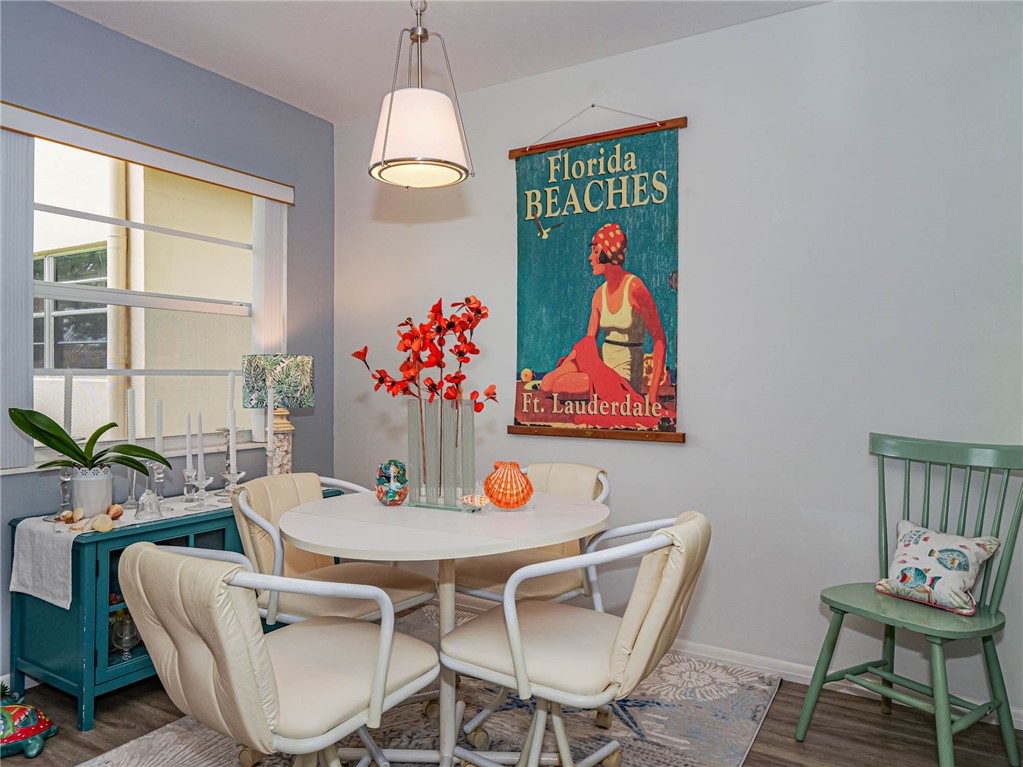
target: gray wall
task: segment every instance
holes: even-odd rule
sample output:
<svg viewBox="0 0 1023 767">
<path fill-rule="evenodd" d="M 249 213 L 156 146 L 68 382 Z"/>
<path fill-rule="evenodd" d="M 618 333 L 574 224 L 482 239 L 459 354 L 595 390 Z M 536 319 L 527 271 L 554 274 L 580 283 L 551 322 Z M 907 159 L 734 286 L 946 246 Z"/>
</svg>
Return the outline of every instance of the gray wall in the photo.
<svg viewBox="0 0 1023 767">
<path fill-rule="evenodd" d="M 317 407 L 294 415 L 296 469 L 330 474 L 333 464 L 333 132 L 331 124 L 251 89 L 156 50 L 45 2 L 2 2 L 0 12 L 0 96 L 5 101 L 295 186 L 297 203 L 289 210 L 288 350 L 314 355 Z M 0 512 L 4 541 L 0 549 L 0 616 L 5 647 L 8 636 L 8 589 L 11 553 L 6 532 L 9 519 L 49 512 L 57 495 L 55 478 L 50 474 L 0 476 Z M 242 451 L 240 460 L 251 476 L 263 473 L 261 458 Z M 3 650 L 2 667 L 5 674 L 10 660 Z"/>
<path fill-rule="evenodd" d="M 364 171 L 376 119 L 339 124 L 336 131 L 337 237 L 336 287 L 337 382 L 337 474 L 365 483 L 379 460 L 406 454 L 404 408 L 372 387 L 366 370 L 348 355 L 368 343 L 373 367 L 396 368 L 393 324 L 408 315 L 420 316 L 437 297 L 479 296 L 491 309 L 474 340 L 484 350 L 468 371 L 473 388 L 495 382 L 502 402 L 477 416 L 477 468 L 496 460 L 572 460 L 604 466 L 610 471 L 612 520 L 618 525 L 699 508 L 715 526 L 710 555 L 682 637 L 716 655 L 806 678 L 828 624 L 817 597 L 823 585 L 876 578 L 876 465 L 867 453 L 868 431 L 967 441 L 1018 443 L 1023 439 L 1023 259 L 1021 255 L 1021 6 L 1016 3 L 947 3 L 829 3 L 465 94 L 461 102 L 478 177 L 452 189 L 404 192 L 372 182 Z M 679 389 L 682 446 L 508 435 L 516 368 L 516 186 L 508 149 L 528 145 L 592 101 L 658 119 L 687 115 L 690 127 L 680 132 Z M 1008 622 L 1000 648 L 1010 696 L 1023 722 L 1023 553 L 1017 552 L 1003 608 Z M 963 647 L 949 663 L 952 682 L 966 698 L 987 694 L 976 647 Z M 877 656 L 877 627 L 849 619 L 837 660 L 848 665 Z M 593 110 L 551 137 L 562 139 L 641 121 Z M 622 569 L 601 578 L 609 603 L 620 610 L 634 574 Z M 917 644 L 904 647 L 899 664 L 920 676 L 927 650 Z M 382 287 L 380 276 L 397 273 L 407 278 Z M 580 242 L 580 270 L 589 249 Z"/>
</svg>

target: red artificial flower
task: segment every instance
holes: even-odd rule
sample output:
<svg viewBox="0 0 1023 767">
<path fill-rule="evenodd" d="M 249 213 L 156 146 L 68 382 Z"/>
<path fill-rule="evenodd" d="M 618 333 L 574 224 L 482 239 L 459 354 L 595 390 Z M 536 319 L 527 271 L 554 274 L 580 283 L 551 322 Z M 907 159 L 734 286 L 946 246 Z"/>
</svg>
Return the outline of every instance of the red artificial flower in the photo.
<svg viewBox="0 0 1023 767">
<path fill-rule="evenodd" d="M 387 386 L 390 381 L 392 381 L 391 377 L 387 374 L 386 370 L 378 369 L 374 374 L 374 379 L 376 383 L 374 387 L 375 392 L 383 386 Z"/>
<path fill-rule="evenodd" d="M 486 399 L 497 402 L 496 395 L 496 385 L 492 384 L 484 390 L 484 395 Z"/>
<path fill-rule="evenodd" d="M 441 382 L 435 382 L 432 378 L 428 377 L 423 380 L 423 388 L 429 393 L 429 397 L 428 401 L 432 403 L 436 395 L 439 394 L 442 384 Z"/>
<path fill-rule="evenodd" d="M 366 363 L 367 359 L 368 350 L 368 346 L 365 346 L 360 350 L 353 352 L 351 356 L 365 363 Z"/>
</svg>

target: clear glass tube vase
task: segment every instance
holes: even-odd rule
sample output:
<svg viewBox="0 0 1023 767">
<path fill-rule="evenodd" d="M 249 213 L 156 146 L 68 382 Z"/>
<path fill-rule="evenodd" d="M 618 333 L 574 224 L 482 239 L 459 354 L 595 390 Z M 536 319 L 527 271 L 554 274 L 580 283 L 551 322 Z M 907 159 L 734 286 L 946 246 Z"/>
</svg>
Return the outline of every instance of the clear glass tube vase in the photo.
<svg viewBox="0 0 1023 767">
<path fill-rule="evenodd" d="M 458 403 L 452 400 L 435 399 L 434 403 L 409 397 L 407 401 L 409 458 L 407 466 L 409 485 L 408 505 L 415 506 L 460 510 L 458 499 L 464 495 L 472 493 L 475 487 L 474 410 L 472 401 Z"/>
</svg>

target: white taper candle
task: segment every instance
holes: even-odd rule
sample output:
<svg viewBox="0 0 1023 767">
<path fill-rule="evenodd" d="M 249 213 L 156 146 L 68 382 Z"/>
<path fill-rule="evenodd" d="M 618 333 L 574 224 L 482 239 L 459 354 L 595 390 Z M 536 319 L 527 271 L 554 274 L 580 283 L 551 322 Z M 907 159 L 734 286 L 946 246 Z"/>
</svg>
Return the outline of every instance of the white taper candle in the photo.
<svg viewBox="0 0 1023 767">
<path fill-rule="evenodd" d="M 191 420 L 190 413 L 186 411 L 186 431 L 185 440 L 186 460 L 185 471 L 193 471 L 192 446 L 191 438 L 192 434 L 191 429 Z"/>
<path fill-rule="evenodd" d="M 163 413 L 162 400 L 156 399 L 154 405 L 154 419 L 155 423 L 154 448 L 157 453 L 163 455 Z"/>
<path fill-rule="evenodd" d="M 64 378 L 63 422 L 63 429 L 71 435 L 72 425 L 72 405 L 73 383 L 71 372 L 66 372 Z"/>
<path fill-rule="evenodd" d="M 136 442 L 136 435 L 135 390 L 130 387 L 127 390 L 127 443 L 134 445 Z"/>
<path fill-rule="evenodd" d="M 232 370 L 228 375 L 227 409 L 227 413 L 231 413 L 235 408 L 235 402 L 234 400 L 236 384 L 236 373 Z"/>
<path fill-rule="evenodd" d="M 197 475 L 200 485 L 206 478 L 204 462 L 204 440 L 202 414 L 201 410 L 198 414 L 197 439 Z"/>
<path fill-rule="evenodd" d="M 237 449 L 236 432 L 236 413 L 232 408 L 228 413 L 229 447 L 229 460 L 232 470 L 238 472 L 236 449 Z"/>
</svg>

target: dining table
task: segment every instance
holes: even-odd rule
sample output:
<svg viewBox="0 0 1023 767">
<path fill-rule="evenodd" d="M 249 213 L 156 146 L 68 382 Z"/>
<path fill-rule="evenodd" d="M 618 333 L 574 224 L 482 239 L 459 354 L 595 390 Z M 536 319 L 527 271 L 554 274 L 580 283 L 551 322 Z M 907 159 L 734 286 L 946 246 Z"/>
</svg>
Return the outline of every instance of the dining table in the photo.
<svg viewBox="0 0 1023 767">
<path fill-rule="evenodd" d="M 400 562 L 437 561 L 438 579 L 439 639 L 454 629 L 456 620 L 455 561 L 460 559 L 536 548 L 588 537 L 607 528 L 610 512 L 605 504 L 576 497 L 536 492 L 523 509 L 506 511 L 489 504 L 474 512 L 405 505 L 383 506 L 373 493 L 349 493 L 301 504 L 282 515 L 278 524 L 282 538 L 289 544 L 308 551 L 345 559 Z M 430 763 L 451 767 L 458 728 L 455 672 L 441 667 L 439 697 L 439 750 L 384 749 L 384 754 L 391 762 Z"/>
</svg>

